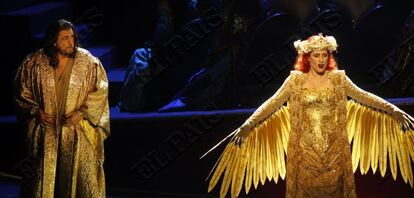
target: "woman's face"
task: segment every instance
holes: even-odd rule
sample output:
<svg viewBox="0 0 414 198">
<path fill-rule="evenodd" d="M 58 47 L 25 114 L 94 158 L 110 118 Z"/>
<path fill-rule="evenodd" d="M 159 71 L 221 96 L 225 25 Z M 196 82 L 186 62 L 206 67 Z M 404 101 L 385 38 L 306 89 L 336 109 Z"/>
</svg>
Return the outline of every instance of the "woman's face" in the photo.
<svg viewBox="0 0 414 198">
<path fill-rule="evenodd" d="M 327 50 L 319 50 L 315 51 L 312 51 L 309 56 L 308 61 L 310 65 L 310 69 L 319 74 L 323 74 L 325 71 L 327 67 L 328 59 L 329 54 L 328 54 Z"/>
</svg>

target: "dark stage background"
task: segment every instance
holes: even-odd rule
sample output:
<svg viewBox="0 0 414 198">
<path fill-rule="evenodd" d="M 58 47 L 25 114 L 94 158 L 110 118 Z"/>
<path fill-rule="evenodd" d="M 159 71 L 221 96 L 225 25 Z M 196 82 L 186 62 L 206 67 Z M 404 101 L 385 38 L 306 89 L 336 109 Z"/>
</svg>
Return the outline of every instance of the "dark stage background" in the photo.
<svg viewBox="0 0 414 198">
<path fill-rule="evenodd" d="M 72 21 L 76 26 L 82 46 L 100 59 L 105 66 L 110 84 L 111 128 L 112 134 L 105 143 L 105 167 L 108 197 L 218 197 L 219 191 L 207 193 L 207 184 L 204 180 L 223 148 L 223 146 L 201 161 L 199 156 L 237 127 L 262 103 L 276 91 L 291 69 L 296 55 L 292 43 L 313 34 L 322 33 L 335 36 L 339 45 L 336 57 L 340 66 L 357 85 L 390 101 L 414 116 L 414 11 L 414 2 L 399 0 L 307 0 L 194 0 L 86 1 L 55 1 L 33 0 L 7 1 L 0 0 L 0 21 L 1 55 L 0 90 L 3 97 L 0 108 L 0 197 L 16 197 L 25 171 L 20 167 L 27 162 L 23 149 L 23 134 L 14 117 L 12 82 L 17 68 L 26 55 L 42 47 L 43 32 L 51 21 L 64 18 Z M 414 190 L 404 183 L 399 175 L 395 182 L 389 174 L 384 178 L 372 173 L 362 176 L 356 173 L 356 183 L 359 197 L 414 197 Z M 284 197 L 285 186 L 282 180 L 277 184 L 269 183 L 252 192 L 248 197 Z"/>
</svg>

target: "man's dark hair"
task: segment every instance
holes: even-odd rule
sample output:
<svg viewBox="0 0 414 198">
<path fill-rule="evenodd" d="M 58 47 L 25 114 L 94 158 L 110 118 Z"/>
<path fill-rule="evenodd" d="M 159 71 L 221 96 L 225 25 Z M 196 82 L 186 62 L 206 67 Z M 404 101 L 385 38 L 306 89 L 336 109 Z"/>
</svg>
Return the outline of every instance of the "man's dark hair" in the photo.
<svg viewBox="0 0 414 198">
<path fill-rule="evenodd" d="M 72 29 L 74 33 L 74 51 L 69 56 L 73 58 L 74 58 L 75 55 L 79 46 L 78 38 L 74 25 L 70 22 L 66 20 L 62 19 L 59 20 L 50 24 L 45 34 L 44 41 L 44 45 L 43 49 L 45 54 L 49 57 L 49 62 L 52 67 L 56 67 L 58 65 L 57 54 L 57 48 L 55 45 L 56 42 L 60 31 Z"/>
</svg>

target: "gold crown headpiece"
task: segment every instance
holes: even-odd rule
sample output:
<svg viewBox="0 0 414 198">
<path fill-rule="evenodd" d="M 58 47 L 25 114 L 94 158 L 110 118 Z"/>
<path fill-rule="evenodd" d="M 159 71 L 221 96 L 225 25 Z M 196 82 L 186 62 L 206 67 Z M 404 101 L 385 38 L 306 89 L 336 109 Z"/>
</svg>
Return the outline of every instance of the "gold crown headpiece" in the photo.
<svg viewBox="0 0 414 198">
<path fill-rule="evenodd" d="M 294 42 L 294 46 L 299 54 L 310 53 L 308 52 L 326 49 L 330 52 L 336 51 L 336 50 L 338 46 L 336 42 L 336 39 L 332 36 L 323 36 L 321 32 L 320 34 L 309 37 L 307 40 L 300 41 L 302 40 L 298 40 Z"/>
</svg>

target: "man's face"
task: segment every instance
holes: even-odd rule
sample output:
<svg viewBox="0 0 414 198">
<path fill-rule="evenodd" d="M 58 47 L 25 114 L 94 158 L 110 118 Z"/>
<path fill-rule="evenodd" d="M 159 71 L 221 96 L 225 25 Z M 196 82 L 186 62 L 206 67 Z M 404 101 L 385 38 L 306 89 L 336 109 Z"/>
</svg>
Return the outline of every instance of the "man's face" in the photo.
<svg viewBox="0 0 414 198">
<path fill-rule="evenodd" d="M 74 33 L 72 29 L 67 29 L 69 30 L 62 30 L 59 32 L 56 44 L 57 50 L 59 54 L 66 56 L 68 56 L 74 52 Z"/>
<path fill-rule="evenodd" d="M 313 51 L 310 53 L 309 58 L 308 60 L 310 65 L 310 69 L 316 72 L 316 73 L 323 74 L 325 71 L 327 66 L 328 58 L 328 54 L 327 50 L 316 50 L 318 51 Z"/>
</svg>

